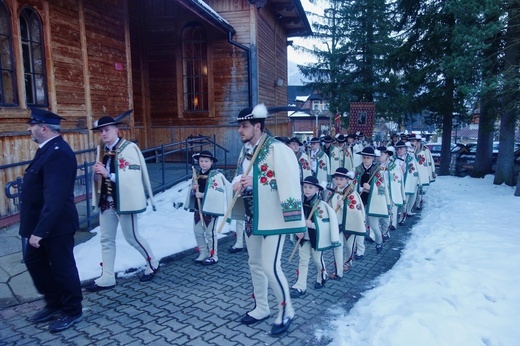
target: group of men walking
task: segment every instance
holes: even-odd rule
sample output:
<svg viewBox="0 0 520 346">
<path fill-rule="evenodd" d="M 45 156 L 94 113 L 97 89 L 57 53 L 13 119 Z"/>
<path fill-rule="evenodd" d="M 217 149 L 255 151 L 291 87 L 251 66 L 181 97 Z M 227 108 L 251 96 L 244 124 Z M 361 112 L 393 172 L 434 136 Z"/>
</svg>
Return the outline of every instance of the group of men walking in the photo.
<svg viewBox="0 0 520 346">
<path fill-rule="evenodd" d="M 314 289 L 321 289 L 329 279 L 340 280 L 355 260 L 362 260 L 365 254 L 365 237 L 376 241 L 376 253 L 381 253 L 384 241 L 389 238 L 389 233 L 413 214 L 413 207 L 422 208 L 422 188 L 435 180 L 433 159 L 418 135 L 375 148 L 366 144 L 360 134 L 339 135 L 335 137 L 312 138 L 307 148 L 295 137 L 282 142 L 265 133 L 265 123 L 270 111 L 262 103 L 253 108 L 245 108 L 237 116 L 238 133 L 244 146 L 240 152 L 235 176 L 231 182 L 211 166 L 218 160 L 208 151 L 195 154 L 200 170 L 194 170 L 194 179 L 187 201 L 188 208 L 194 212 L 194 231 L 200 252 L 195 261 L 204 265 L 218 264 L 217 245 L 217 218 L 235 219 L 244 232 L 252 283 L 253 308 L 245 313 L 240 322 L 249 325 L 269 318 L 268 287 L 272 289 L 277 302 L 278 312 L 271 329 L 272 336 L 286 332 L 296 314 L 290 299 L 305 296 L 309 260 L 311 256 L 318 270 Z M 36 287 L 45 297 L 46 307 L 30 318 L 35 323 L 51 321 L 60 313 L 60 318 L 49 325 L 52 332 L 64 330 L 81 319 L 81 290 L 73 253 L 73 235 L 78 226 L 73 197 L 76 164 L 71 158 L 72 151 L 59 135 L 60 116 L 50 112 L 33 109 L 29 122 L 29 130 L 45 155 L 38 153 L 24 175 L 24 181 L 22 197 L 21 219 L 34 221 L 20 225 L 20 235 L 30 239 L 25 260 Z M 136 214 L 145 210 L 147 193 L 153 207 L 154 203 L 145 162 L 137 146 L 118 135 L 120 121 L 105 115 L 91 129 L 99 132 L 102 144 L 93 171 L 94 205 L 100 208 L 101 241 L 103 263 L 101 276 L 85 289 L 96 292 L 114 287 L 115 234 L 119 222 L 126 240 L 146 259 L 146 269 L 139 281 L 151 281 L 159 270 L 159 263 L 145 239 L 139 235 Z M 282 269 L 282 251 L 288 233 L 295 242 L 294 252 L 299 249 L 299 280 L 291 288 Z M 323 260 L 323 252 L 329 249 L 334 251 L 335 271 L 328 273 Z M 56 193 L 60 195 L 61 205 L 54 205 Z M 71 167 L 62 167 L 65 161 Z"/>
</svg>

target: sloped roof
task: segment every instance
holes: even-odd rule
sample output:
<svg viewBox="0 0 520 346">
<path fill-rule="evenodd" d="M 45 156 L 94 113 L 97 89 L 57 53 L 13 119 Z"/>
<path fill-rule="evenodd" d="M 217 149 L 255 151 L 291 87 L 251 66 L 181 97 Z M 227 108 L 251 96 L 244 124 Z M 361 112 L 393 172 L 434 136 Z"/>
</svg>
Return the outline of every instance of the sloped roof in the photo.
<svg viewBox="0 0 520 346">
<path fill-rule="evenodd" d="M 184 7 L 191 12 L 198 15 L 203 18 L 210 23 L 226 32 L 230 32 L 234 34 L 235 32 L 234 28 L 221 16 L 202 0 L 182 0 L 177 3 Z"/>
<path fill-rule="evenodd" d="M 312 35 L 312 30 L 307 17 L 300 0 L 249 0 L 249 4 L 255 4 L 259 8 L 267 6 L 277 14 L 278 20 L 286 30 L 287 37 L 299 37 Z"/>
</svg>

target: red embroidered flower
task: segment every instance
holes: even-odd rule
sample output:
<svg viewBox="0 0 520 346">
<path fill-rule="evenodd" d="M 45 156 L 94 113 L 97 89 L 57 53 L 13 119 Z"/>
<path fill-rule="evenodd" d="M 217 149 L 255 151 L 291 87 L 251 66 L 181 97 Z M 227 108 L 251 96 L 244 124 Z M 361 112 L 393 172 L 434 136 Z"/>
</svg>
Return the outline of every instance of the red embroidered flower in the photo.
<svg viewBox="0 0 520 346">
<path fill-rule="evenodd" d="M 274 176 L 274 172 L 270 170 L 270 171 L 267 172 L 266 175 L 268 178 L 272 178 Z"/>
<path fill-rule="evenodd" d="M 262 165 L 260 169 L 261 169 L 262 173 L 263 172 L 267 171 L 268 167 L 266 165 Z"/>
<path fill-rule="evenodd" d="M 350 205 L 349 206 L 350 209 L 354 209 L 356 207 L 352 204 Z"/>
<path fill-rule="evenodd" d="M 260 182 L 263 184 L 265 184 L 267 181 L 267 177 L 264 176 L 260 178 Z"/>
<path fill-rule="evenodd" d="M 129 166 L 129 164 L 124 158 L 120 158 L 119 160 L 119 164 L 118 164 L 120 169 L 124 169 L 125 167 Z"/>
</svg>

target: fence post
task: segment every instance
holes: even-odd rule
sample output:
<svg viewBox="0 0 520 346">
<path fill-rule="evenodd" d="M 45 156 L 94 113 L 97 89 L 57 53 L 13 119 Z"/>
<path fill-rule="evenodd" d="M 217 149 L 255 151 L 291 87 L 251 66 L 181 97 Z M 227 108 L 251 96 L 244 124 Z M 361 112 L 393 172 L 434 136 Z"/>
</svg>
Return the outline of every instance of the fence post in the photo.
<svg viewBox="0 0 520 346">
<path fill-rule="evenodd" d="M 165 192 L 165 153 L 164 144 L 161 144 L 161 157 L 162 175 L 162 192 Z"/>
</svg>

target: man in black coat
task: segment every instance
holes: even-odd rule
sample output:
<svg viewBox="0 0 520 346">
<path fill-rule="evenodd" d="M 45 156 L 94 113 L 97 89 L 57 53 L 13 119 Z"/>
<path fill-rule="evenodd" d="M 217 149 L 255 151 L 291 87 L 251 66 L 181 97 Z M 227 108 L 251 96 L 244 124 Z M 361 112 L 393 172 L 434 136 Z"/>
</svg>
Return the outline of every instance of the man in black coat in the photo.
<svg viewBox="0 0 520 346">
<path fill-rule="evenodd" d="M 28 129 L 32 138 L 39 146 L 35 156 L 25 171 L 22 187 L 20 210 L 20 236 L 30 239 L 26 246 L 24 260 L 36 288 L 44 297 L 46 306 L 29 319 L 33 322 L 38 323 L 53 320 L 61 311 L 61 316 L 49 325 L 50 332 L 56 332 L 66 329 L 82 318 L 82 297 L 81 286 L 73 252 L 74 244 L 74 234 L 79 228 L 78 214 L 74 202 L 74 186 L 77 169 L 77 163 L 73 151 L 60 135 L 60 123 L 61 117 L 49 111 L 32 108 Z"/>
</svg>

